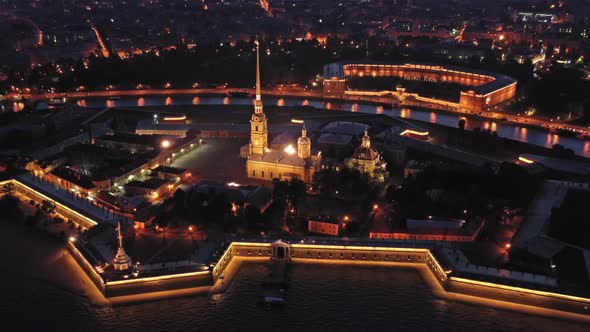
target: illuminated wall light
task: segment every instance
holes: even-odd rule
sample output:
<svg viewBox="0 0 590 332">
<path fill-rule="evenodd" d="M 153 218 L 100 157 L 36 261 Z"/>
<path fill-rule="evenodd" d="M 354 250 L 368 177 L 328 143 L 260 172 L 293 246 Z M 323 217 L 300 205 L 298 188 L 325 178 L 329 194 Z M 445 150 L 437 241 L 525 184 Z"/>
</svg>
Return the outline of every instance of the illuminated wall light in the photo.
<svg viewBox="0 0 590 332">
<path fill-rule="evenodd" d="M 520 161 L 527 164 L 533 164 L 534 162 L 534 160 L 529 159 L 523 156 L 519 156 L 518 159 Z"/>
<path fill-rule="evenodd" d="M 411 129 L 407 129 L 400 133 L 400 136 L 404 136 L 409 134 L 413 135 L 424 136 L 428 136 L 429 134 L 429 132 L 427 131 L 422 131 L 424 132 L 416 131 Z"/>
</svg>

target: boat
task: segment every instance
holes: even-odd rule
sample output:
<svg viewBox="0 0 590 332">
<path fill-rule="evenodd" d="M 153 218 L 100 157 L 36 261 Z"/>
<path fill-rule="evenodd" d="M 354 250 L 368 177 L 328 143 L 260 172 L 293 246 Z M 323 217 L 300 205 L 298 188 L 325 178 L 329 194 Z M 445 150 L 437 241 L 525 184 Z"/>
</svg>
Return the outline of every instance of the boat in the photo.
<svg viewBox="0 0 590 332">
<path fill-rule="evenodd" d="M 262 298 L 262 302 L 263 304 L 272 305 L 282 305 L 286 304 L 286 302 L 284 298 L 277 296 L 265 296 Z"/>
</svg>

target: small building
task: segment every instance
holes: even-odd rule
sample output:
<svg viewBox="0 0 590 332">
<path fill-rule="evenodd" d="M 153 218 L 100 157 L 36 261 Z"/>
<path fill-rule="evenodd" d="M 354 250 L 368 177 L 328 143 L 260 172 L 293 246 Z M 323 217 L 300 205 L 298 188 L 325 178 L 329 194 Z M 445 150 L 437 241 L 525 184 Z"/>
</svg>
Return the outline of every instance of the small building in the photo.
<svg viewBox="0 0 590 332">
<path fill-rule="evenodd" d="M 340 221 L 331 219 L 312 218 L 308 220 L 308 232 L 313 233 L 334 236 L 339 236 L 341 231 L 341 226 Z"/>
<path fill-rule="evenodd" d="M 177 182 L 186 179 L 192 175 L 187 169 L 168 166 L 159 166 L 152 170 L 152 174 L 156 176 L 161 179 L 171 181 L 175 181 Z"/>
<path fill-rule="evenodd" d="M 423 171 L 427 166 L 427 164 L 425 163 L 414 160 L 409 160 L 406 164 L 404 168 L 404 178 L 407 178 L 411 176 L 415 177 L 415 176 Z"/>
<path fill-rule="evenodd" d="M 370 138 L 368 134 L 368 130 L 365 130 L 361 145 L 355 150 L 352 156 L 346 163 L 349 167 L 354 168 L 358 170 L 362 173 L 367 173 L 371 176 L 375 175 L 375 171 L 381 170 L 385 170 L 385 163 L 381 160 L 381 156 L 375 149 L 371 147 L 371 143 Z"/>
<path fill-rule="evenodd" d="M 169 181 L 158 178 L 151 178 L 144 181 L 140 181 L 136 180 L 128 182 L 125 186 L 125 192 L 134 195 L 150 195 L 154 197 L 158 197 L 164 194 L 169 192 L 173 189 L 173 185 Z"/>
<path fill-rule="evenodd" d="M 217 194 L 226 194 L 230 202 L 236 204 L 243 204 L 244 207 L 251 205 L 256 206 L 261 212 L 265 211 L 272 201 L 272 193 L 270 189 L 264 187 L 251 185 L 242 185 L 234 182 L 226 183 L 208 180 L 201 180 L 193 187 L 198 191 L 206 193 L 213 191 Z"/>
<path fill-rule="evenodd" d="M 174 137 L 167 135 L 146 135 L 124 134 L 118 133 L 113 135 L 106 135 L 94 138 L 93 143 L 99 146 L 105 147 L 109 149 L 119 149 L 129 151 L 133 153 L 151 151 L 169 147 L 174 145 Z"/>
</svg>

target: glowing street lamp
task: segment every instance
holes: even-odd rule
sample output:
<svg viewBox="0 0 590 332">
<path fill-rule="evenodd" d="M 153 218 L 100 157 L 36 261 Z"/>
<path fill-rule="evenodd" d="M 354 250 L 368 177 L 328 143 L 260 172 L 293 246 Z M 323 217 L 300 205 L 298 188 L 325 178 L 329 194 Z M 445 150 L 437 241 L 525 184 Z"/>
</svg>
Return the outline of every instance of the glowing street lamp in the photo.
<svg viewBox="0 0 590 332">
<path fill-rule="evenodd" d="M 288 145 L 284 150 L 287 154 L 292 155 L 298 152 L 296 150 L 292 145 Z"/>
<path fill-rule="evenodd" d="M 161 147 L 163 148 L 167 148 L 171 146 L 171 142 L 168 140 L 163 140 L 161 143 Z"/>
</svg>

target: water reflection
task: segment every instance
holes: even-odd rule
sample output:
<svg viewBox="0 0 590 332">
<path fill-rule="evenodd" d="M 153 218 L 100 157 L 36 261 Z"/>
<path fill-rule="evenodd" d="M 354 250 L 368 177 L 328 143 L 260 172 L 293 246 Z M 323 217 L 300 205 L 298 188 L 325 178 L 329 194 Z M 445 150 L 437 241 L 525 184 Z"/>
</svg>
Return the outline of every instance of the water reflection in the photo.
<svg viewBox="0 0 590 332">
<path fill-rule="evenodd" d="M 138 98 L 137 105 L 138 107 L 142 107 L 145 106 L 145 99 L 143 97 L 139 97 L 141 98 Z"/>
<path fill-rule="evenodd" d="M 383 106 L 377 106 L 376 109 L 376 113 L 379 114 L 383 114 L 384 110 Z"/>
<path fill-rule="evenodd" d="M 521 141 L 527 141 L 527 137 L 528 129 L 526 128 L 520 128 L 520 133 L 518 137 Z"/>
<path fill-rule="evenodd" d="M 411 118 L 412 116 L 412 110 L 410 109 L 405 108 L 401 110 L 401 112 L 400 116 L 403 118 Z"/>
<path fill-rule="evenodd" d="M 173 104 L 173 101 L 171 97 L 169 96 L 167 97 L 166 97 L 165 101 L 165 105 L 169 106 Z"/>
<path fill-rule="evenodd" d="M 278 99 L 277 104 L 277 106 L 281 106 L 279 107 L 285 106 L 285 100 L 283 98 L 279 98 L 281 99 Z"/>
<path fill-rule="evenodd" d="M 590 157 L 590 147 L 586 141 L 569 137 L 561 137 L 548 133 L 545 129 L 537 128 L 523 128 L 507 123 L 494 123 L 475 118 L 469 118 L 466 127 L 468 129 L 480 128 L 493 130 L 503 137 L 541 146 L 550 147 L 558 142 L 565 147 L 570 149 L 581 155 Z M 394 108 L 385 113 L 391 116 L 411 119 L 428 122 L 433 122 L 444 126 L 455 127 L 462 116 L 448 113 L 436 113 L 428 110 L 402 108 L 398 109 Z M 218 105 L 222 104 L 229 105 L 250 105 L 255 99 L 234 97 L 216 96 L 173 95 L 172 105 Z M 332 101 L 315 100 L 296 98 L 283 98 L 286 106 L 294 106 L 303 105 L 326 109 L 340 109 L 348 111 L 352 110 L 354 103 L 340 103 Z M 84 107 L 95 108 L 103 108 L 107 102 L 107 107 L 135 107 L 140 103 L 138 96 L 124 97 L 115 101 L 106 101 L 106 97 L 90 98 L 84 98 L 86 103 Z M 162 106 L 166 103 L 163 96 L 144 95 L 143 106 Z M 376 105 L 358 103 L 354 106 L 357 112 L 376 114 Z M 24 108 L 24 104 L 12 101 L 5 106 L 17 112 Z M 280 98 L 269 96 L 264 99 L 266 104 L 277 104 Z M 45 100 L 36 105 L 38 109 L 45 109 L 49 106 Z"/>
<path fill-rule="evenodd" d="M 556 134 L 548 133 L 546 138 L 545 147 L 551 148 L 552 147 L 557 144 L 559 144 L 559 136 Z"/>
<path fill-rule="evenodd" d="M 437 114 L 433 112 L 430 112 L 429 121 L 432 123 L 436 123 L 437 121 Z"/>
<path fill-rule="evenodd" d="M 16 112 L 22 111 L 24 108 L 24 103 L 22 102 L 14 102 L 13 105 L 13 111 Z"/>
<path fill-rule="evenodd" d="M 351 111 L 354 112 L 358 112 L 359 110 L 359 105 L 355 103 L 355 105 L 354 103 L 351 107 Z"/>
<path fill-rule="evenodd" d="M 497 124 L 495 122 L 491 122 L 491 123 L 486 121 L 486 122 L 483 123 L 483 127 L 485 130 L 489 130 L 493 132 L 496 131 L 497 131 Z"/>
</svg>

